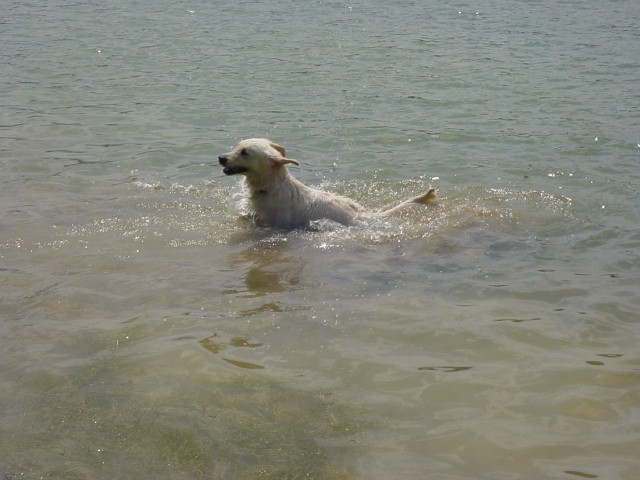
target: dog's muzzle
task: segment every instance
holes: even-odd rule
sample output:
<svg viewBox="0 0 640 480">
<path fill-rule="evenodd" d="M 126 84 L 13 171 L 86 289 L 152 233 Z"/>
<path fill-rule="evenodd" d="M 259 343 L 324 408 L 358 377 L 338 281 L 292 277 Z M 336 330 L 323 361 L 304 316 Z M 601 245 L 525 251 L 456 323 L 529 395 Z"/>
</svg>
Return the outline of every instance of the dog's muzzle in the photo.
<svg viewBox="0 0 640 480">
<path fill-rule="evenodd" d="M 243 167 L 234 167 L 228 166 L 229 158 L 225 155 L 219 155 L 219 161 L 220 165 L 224 167 L 223 172 L 227 175 L 232 175 L 244 173 L 247 169 Z"/>
</svg>

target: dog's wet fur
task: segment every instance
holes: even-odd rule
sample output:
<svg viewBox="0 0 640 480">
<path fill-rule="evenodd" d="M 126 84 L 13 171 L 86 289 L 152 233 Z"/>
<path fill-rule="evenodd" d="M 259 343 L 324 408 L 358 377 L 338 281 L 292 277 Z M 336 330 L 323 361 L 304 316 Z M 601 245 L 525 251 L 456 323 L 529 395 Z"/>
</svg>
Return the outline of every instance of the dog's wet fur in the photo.
<svg viewBox="0 0 640 480">
<path fill-rule="evenodd" d="M 244 175 L 249 192 L 249 198 L 257 225 L 287 229 L 305 227 L 315 220 L 328 219 L 348 226 L 373 216 L 387 216 L 410 204 L 436 205 L 438 201 L 435 189 L 430 189 L 422 195 L 409 199 L 390 209 L 377 214 L 369 212 L 356 202 L 346 197 L 306 186 L 291 175 L 288 170 L 287 165 L 300 165 L 297 160 L 287 158 L 285 148 L 267 139 L 254 138 L 240 141 L 231 152 L 219 156 L 219 161 L 225 175 Z"/>
</svg>

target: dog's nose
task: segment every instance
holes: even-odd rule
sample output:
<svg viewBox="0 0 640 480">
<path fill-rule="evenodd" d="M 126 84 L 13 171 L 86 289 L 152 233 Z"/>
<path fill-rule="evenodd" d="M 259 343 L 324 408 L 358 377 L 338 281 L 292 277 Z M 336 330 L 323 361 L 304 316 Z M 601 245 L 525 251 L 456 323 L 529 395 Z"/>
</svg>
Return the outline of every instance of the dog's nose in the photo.
<svg viewBox="0 0 640 480">
<path fill-rule="evenodd" d="M 219 158 L 219 162 L 222 166 L 226 166 L 228 161 L 228 157 L 224 155 L 220 155 Z"/>
</svg>

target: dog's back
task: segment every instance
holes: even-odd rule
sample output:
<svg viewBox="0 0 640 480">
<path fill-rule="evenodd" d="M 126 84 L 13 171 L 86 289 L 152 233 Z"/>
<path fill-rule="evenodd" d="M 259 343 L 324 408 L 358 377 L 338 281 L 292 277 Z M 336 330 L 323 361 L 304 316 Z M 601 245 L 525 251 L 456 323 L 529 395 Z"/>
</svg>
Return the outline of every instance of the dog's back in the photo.
<svg viewBox="0 0 640 480">
<path fill-rule="evenodd" d="M 249 198 L 259 223 L 278 228 L 294 228 L 308 226 L 311 221 L 318 220 L 326 218 L 345 225 L 352 225 L 363 208 L 351 199 L 308 187 L 287 173 L 278 180 L 269 191 L 251 190 Z"/>
</svg>

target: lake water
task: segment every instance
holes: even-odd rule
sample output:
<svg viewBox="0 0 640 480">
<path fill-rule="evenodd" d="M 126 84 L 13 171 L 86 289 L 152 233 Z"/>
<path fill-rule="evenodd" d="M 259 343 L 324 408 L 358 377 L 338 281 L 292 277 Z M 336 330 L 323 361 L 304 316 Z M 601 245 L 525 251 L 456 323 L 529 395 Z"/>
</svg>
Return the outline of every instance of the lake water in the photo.
<svg viewBox="0 0 640 480">
<path fill-rule="evenodd" d="M 0 477 L 4 479 L 568 479 L 636 479 L 640 467 L 640 4 L 637 0 L 357 1 L 123 1 L 7 1 L 2 6 L 0 40 Z M 305 183 L 349 196 L 376 211 L 435 186 L 442 201 L 437 208 L 414 208 L 392 219 L 349 228 L 322 222 L 305 231 L 260 230 L 240 218 L 246 207 L 241 179 L 223 175 L 216 159 L 241 138 L 270 137 L 302 163 L 290 171 Z"/>
</svg>

